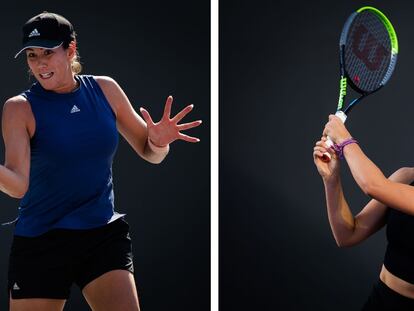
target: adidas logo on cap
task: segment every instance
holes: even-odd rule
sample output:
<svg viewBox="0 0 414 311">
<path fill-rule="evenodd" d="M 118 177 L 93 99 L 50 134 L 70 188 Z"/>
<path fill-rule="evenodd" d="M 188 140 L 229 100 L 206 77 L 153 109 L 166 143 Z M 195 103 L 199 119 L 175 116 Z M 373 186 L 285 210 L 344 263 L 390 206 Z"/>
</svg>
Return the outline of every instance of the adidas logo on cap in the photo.
<svg viewBox="0 0 414 311">
<path fill-rule="evenodd" d="M 28 38 L 29 37 L 30 38 L 36 36 L 40 36 L 40 34 L 36 28 L 29 34 Z"/>
</svg>

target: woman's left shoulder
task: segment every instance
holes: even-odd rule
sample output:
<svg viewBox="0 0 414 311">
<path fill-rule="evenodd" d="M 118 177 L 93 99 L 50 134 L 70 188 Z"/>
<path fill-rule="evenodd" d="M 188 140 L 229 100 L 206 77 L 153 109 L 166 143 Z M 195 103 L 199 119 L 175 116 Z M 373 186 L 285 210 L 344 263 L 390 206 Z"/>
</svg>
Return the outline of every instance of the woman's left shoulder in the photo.
<svg viewBox="0 0 414 311">
<path fill-rule="evenodd" d="M 125 100 L 126 96 L 121 88 L 116 81 L 112 78 L 108 76 L 93 76 L 94 79 L 101 89 L 112 108 L 116 116 L 120 106 L 125 102 Z"/>
<path fill-rule="evenodd" d="M 117 87 L 118 85 L 116 81 L 112 78 L 108 76 L 92 76 L 94 80 L 98 83 L 101 88 L 110 88 Z"/>
</svg>

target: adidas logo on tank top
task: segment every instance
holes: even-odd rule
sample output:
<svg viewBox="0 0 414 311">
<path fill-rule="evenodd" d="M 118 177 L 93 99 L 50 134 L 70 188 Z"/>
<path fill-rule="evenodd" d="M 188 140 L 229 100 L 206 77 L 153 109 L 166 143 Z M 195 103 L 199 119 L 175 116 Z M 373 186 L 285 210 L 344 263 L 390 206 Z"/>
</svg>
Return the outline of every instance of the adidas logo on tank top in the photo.
<svg viewBox="0 0 414 311">
<path fill-rule="evenodd" d="M 70 113 L 75 113 L 80 111 L 80 109 L 75 105 L 74 105 L 71 110 Z"/>
</svg>

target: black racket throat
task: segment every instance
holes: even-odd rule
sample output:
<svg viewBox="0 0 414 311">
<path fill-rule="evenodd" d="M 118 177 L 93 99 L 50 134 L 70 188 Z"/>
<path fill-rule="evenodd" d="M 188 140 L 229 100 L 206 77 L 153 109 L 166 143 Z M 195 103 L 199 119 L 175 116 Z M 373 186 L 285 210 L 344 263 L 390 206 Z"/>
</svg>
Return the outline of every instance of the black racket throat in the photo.
<svg viewBox="0 0 414 311">
<path fill-rule="evenodd" d="M 352 89 L 360 94 L 361 94 L 360 97 L 357 98 L 350 102 L 350 103 L 345 109 L 341 109 L 347 116 L 353 108 L 354 108 L 357 103 L 369 95 L 370 95 L 376 92 L 382 88 L 384 86 L 381 86 L 375 90 L 371 92 L 362 92 L 357 86 L 353 85 L 351 81 L 347 78 L 349 85 Z"/>
</svg>

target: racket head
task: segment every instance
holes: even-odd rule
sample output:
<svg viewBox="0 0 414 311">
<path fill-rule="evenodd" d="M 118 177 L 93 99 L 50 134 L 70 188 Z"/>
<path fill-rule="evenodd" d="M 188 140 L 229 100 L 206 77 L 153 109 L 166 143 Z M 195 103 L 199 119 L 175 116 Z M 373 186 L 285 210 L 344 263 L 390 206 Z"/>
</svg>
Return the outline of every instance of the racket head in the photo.
<svg viewBox="0 0 414 311">
<path fill-rule="evenodd" d="M 339 102 L 338 110 L 342 109 L 343 98 L 346 93 L 346 82 L 357 92 L 364 95 L 367 95 L 378 90 L 388 82 L 394 70 L 396 64 L 398 52 L 398 42 L 396 33 L 391 23 L 385 15 L 377 9 L 372 7 L 363 7 L 351 14 L 344 25 L 339 42 L 340 51 L 341 91 L 342 95 Z"/>
</svg>

